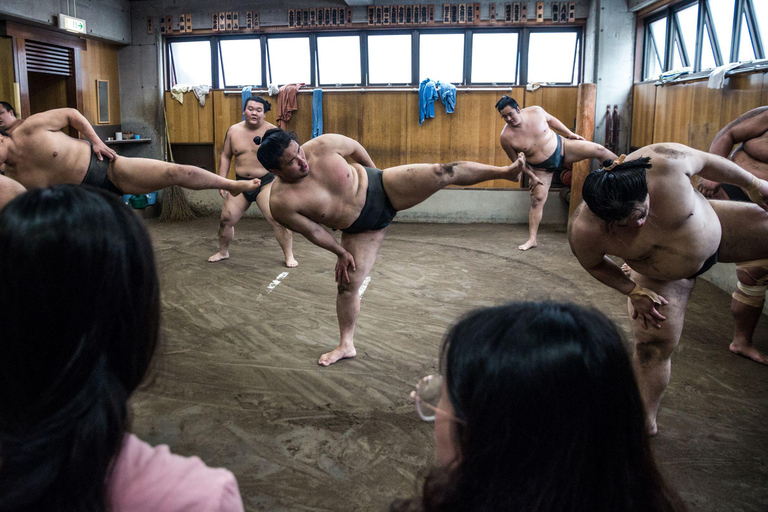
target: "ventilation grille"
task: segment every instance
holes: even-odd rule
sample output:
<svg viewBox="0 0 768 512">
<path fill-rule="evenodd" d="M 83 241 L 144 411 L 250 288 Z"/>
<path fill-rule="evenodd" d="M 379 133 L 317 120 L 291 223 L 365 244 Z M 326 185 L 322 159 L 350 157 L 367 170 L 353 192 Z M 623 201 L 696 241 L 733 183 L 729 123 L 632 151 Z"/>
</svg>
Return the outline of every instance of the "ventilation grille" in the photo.
<svg viewBox="0 0 768 512">
<path fill-rule="evenodd" d="M 25 52 L 28 71 L 66 76 L 73 76 L 74 72 L 74 57 L 72 49 L 41 42 L 25 40 Z"/>
</svg>

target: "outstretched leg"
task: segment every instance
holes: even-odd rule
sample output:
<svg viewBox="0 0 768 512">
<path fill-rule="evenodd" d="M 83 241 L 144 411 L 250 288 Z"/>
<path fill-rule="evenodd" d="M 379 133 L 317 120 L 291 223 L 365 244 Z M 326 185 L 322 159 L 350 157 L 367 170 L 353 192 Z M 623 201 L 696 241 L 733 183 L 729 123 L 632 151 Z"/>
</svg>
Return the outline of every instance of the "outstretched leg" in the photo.
<svg viewBox="0 0 768 512">
<path fill-rule="evenodd" d="M 595 158 L 600 165 L 607 159 L 615 160 L 619 157 L 603 146 L 594 142 L 581 140 L 574 140 L 563 138 L 563 153 L 566 164 L 572 164 L 579 161 L 590 158 Z"/>
<path fill-rule="evenodd" d="M 539 183 L 533 184 L 530 190 L 531 198 L 531 202 L 529 214 L 529 239 L 517 248 L 523 252 L 537 246 L 537 236 L 539 226 L 543 217 L 543 211 L 551 184 L 553 174 L 554 173 L 534 168 L 533 173 L 538 178 Z"/>
<path fill-rule="evenodd" d="M 340 331 L 340 342 L 337 348 L 320 356 L 318 363 L 323 366 L 328 366 L 343 358 L 355 357 L 356 353 L 353 340 L 357 319 L 359 315 L 361 299 L 359 295 L 359 289 L 365 279 L 368 275 L 375 261 L 386 231 L 385 229 L 354 234 L 342 233 L 341 245 L 353 255 L 356 267 L 355 271 L 349 270 L 350 283 L 339 283 L 336 305 Z"/>
<path fill-rule="evenodd" d="M 240 220 L 251 204 L 243 195 L 233 196 L 227 193 L 222 208 L 218 233 L 219 241 L 219 252 L 208 258 L 208 262 L 216 262 L 229 258 L 229 247 L 234 235 L 234 226 Z"/>
<path fill-rule="evenodd" d="M 222 177 L 217 174 L 195 166 L 172 163 L 158 160 L 141 158 L 118 157 L 110 163 L 108 174 L 111 181 L 126 194 L 142 194 L 160 190 L 169 186 L 176 185 L 193 190 L 212 189 L 223 189 L 234 195 L 257 189 L 260 183 L 259 179 L 234 181 Z"/>
<path fill-rule="evenodd" d="M 646 413 L 646 422 L 649 434 L 654 436 L 657 432 L 657 415 L 663 394 L 669 382 L 671 373 L 671 356 L 679 341 L 683 325 L 685 312 L 695 280 L 689 279 L 667 282 L 662 282 L 649 279 L 633 271 L 631 276 L 633 281 L 642 287 L 651 289 L 668 300 L 668 305 L 656 306 L 660 313 L 667 318 L 661 324 L 661 330 L 650 327 L 645 329 L 641 318 L 631 321 L 635 349 L 633 359 L 638 384 Z M 631 302 L 628 298 L 629 315 L 631 319 L 633 310 Z"/>
<path fill-rule="evenodd" d="M 292 232 L 275 221 L 271 214 L 269 203 L 271 192 L 272 182 L 263 187 L 256 199 L 257 205 L 267 221 L 272 226 L 276 240 L 277 240 L 283 252 L 286 267 L 293 268 L 298 266 L 298 262 L 295 259 L 292 252 Z"/>
<path fill-rule="evenodd" d="M 731 310 L 735 321 L 733 340 L 729 347 L 732 353 L 744 356 L 762 364 L 768 364 L 768 357 L 753 346 L 753 335 L 763 310 L 768 279 L 768 260 L 762 260 L 757 262 L 739 265 L 737 272 L 739 287 L 733 294 Z"/>
<path fill-rule="evenodd" d="M 383 183 L 385 191 L 393 207 L 398 211 L 412 207 L 422 202 L 439 190 L 449 185 L 469 186 L 487 180 L 504 179 L 512 181 L 518 181 L 525 165 L 525 160 L 522 156 L 509 166 L 499 167 L 473 162 L 463 161 L 444 164 L 418 164 L 406 165 L 389 168 L 383 171 Z"/>
</svg>

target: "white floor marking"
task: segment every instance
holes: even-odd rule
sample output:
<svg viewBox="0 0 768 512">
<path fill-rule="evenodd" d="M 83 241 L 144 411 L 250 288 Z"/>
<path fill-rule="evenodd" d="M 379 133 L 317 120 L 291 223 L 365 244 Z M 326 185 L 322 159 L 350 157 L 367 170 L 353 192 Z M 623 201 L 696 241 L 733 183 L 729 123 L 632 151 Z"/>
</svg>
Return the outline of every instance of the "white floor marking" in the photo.
<svg viewBox="0 0 768 512">
<path fill-rule="evenodd" d="M 367 276 L 359 289 L 359 295 L 361 299 L 367 287 L 371 280 L 371 276 Z"/>
<path fill-rule="evenodd" d="M 290 273 L 286 272 L 283 272 L 277 276 L 277 278 L 270 283 L 267 288 L 269 293 L 279 285 L 282 279 L 283 279 Z"/>
</svg>

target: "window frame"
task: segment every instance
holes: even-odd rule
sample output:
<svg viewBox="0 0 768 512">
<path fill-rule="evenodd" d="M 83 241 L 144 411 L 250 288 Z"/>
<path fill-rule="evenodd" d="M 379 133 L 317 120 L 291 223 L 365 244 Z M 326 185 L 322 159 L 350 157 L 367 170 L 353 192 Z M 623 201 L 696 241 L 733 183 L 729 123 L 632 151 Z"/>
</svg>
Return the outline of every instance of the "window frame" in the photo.
<svg viewBox="0 0 768 512">
<path fill-rule="evenodd" d="M 465 43 L 469 45 L 468 51 L 465 52 L 465 64 L 468 68 L 466 74 L 466 84 L 478 86 L 497 86 L 516 85 L 520 83 L 521 65 L 521 56 L 522 28 L 514 27 L 508 30 L 500 30 L 493 28 L 487 28 L 473 29 L 468 32 L 467 39 Z M 516 67 L 514 82 L 476 82 L 472 80 L 471 71 L 471 63 L 473 48 L 473 36 L 476 34 L 487 34 L 494 33 L 517 34 Z"/>
<path fill-rule="evenodd" d="M 261 79 L 262 87 L 267 87 L 266 74 L 266 35 L 262 34 L 246 35 L 241 35 L 227 34 L 229 35 L 215 36 L 210 39 L 214 40 L 217 56 L 217 63 L 220 63 L 222 59 L 221 41 L 226 40 L 249 39 L 258 39 L 260 43 Z M 225 72 L 222 66 L 217 66 L 217 70 L 221 69 L 222 72 L 220 76 L 217 73 L 218 88 L 226 88 Z M 255 84 L 242 84 L 229 87 L 241 87 Z"/>
<path fill-rule="evenodd" d="M 367 55 L 363 55 L 363 48 L 367 49 L 367 40 L 365 46 L 363 43 L 363 35 L 362 31 L 345 31 L 343 32 L 330 31 L 326 32 L 320 32 L 315 35 L 314 51 L 315 57 L 315 63 L 316 69 L 313 70 L 313 80 L 316 80 L 319 87 L 333 87 L 337 86 L 346 87 L 361 87 L 366 83 L 367 77 L 365 71 L 367 64 Z M 342 83 L 340 84 L 336 83 L 332 84 L 322 82 L 320 74 L 320 67 L 319 48 L 316 41 L 325 37 L 342 37 L 345 36 L 358 36 L 360 48 L 360 84 Z"/>
</svg>

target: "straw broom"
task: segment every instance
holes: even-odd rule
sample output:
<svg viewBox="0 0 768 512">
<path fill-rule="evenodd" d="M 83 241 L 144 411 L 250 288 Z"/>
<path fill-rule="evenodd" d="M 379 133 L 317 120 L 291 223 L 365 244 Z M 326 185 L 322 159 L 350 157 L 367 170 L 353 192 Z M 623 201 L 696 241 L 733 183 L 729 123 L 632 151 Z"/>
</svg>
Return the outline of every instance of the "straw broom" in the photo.
<svg viewBox="0 0 768 512">
<path fill-rule="evenodd" d="M 173 185 L 164 189 L 161 213 L 159 219 L 161 221 L 182 221 L 195 219 L 196 215 L 189 204 L 182 188 L 176 185 Z M 164 124 L 166 140 L 167 157 L 167 161 L 174 162 L 173 154 L 172 152 L 168 125 L 166 112 L 164 107 Z"/>
</svg>

